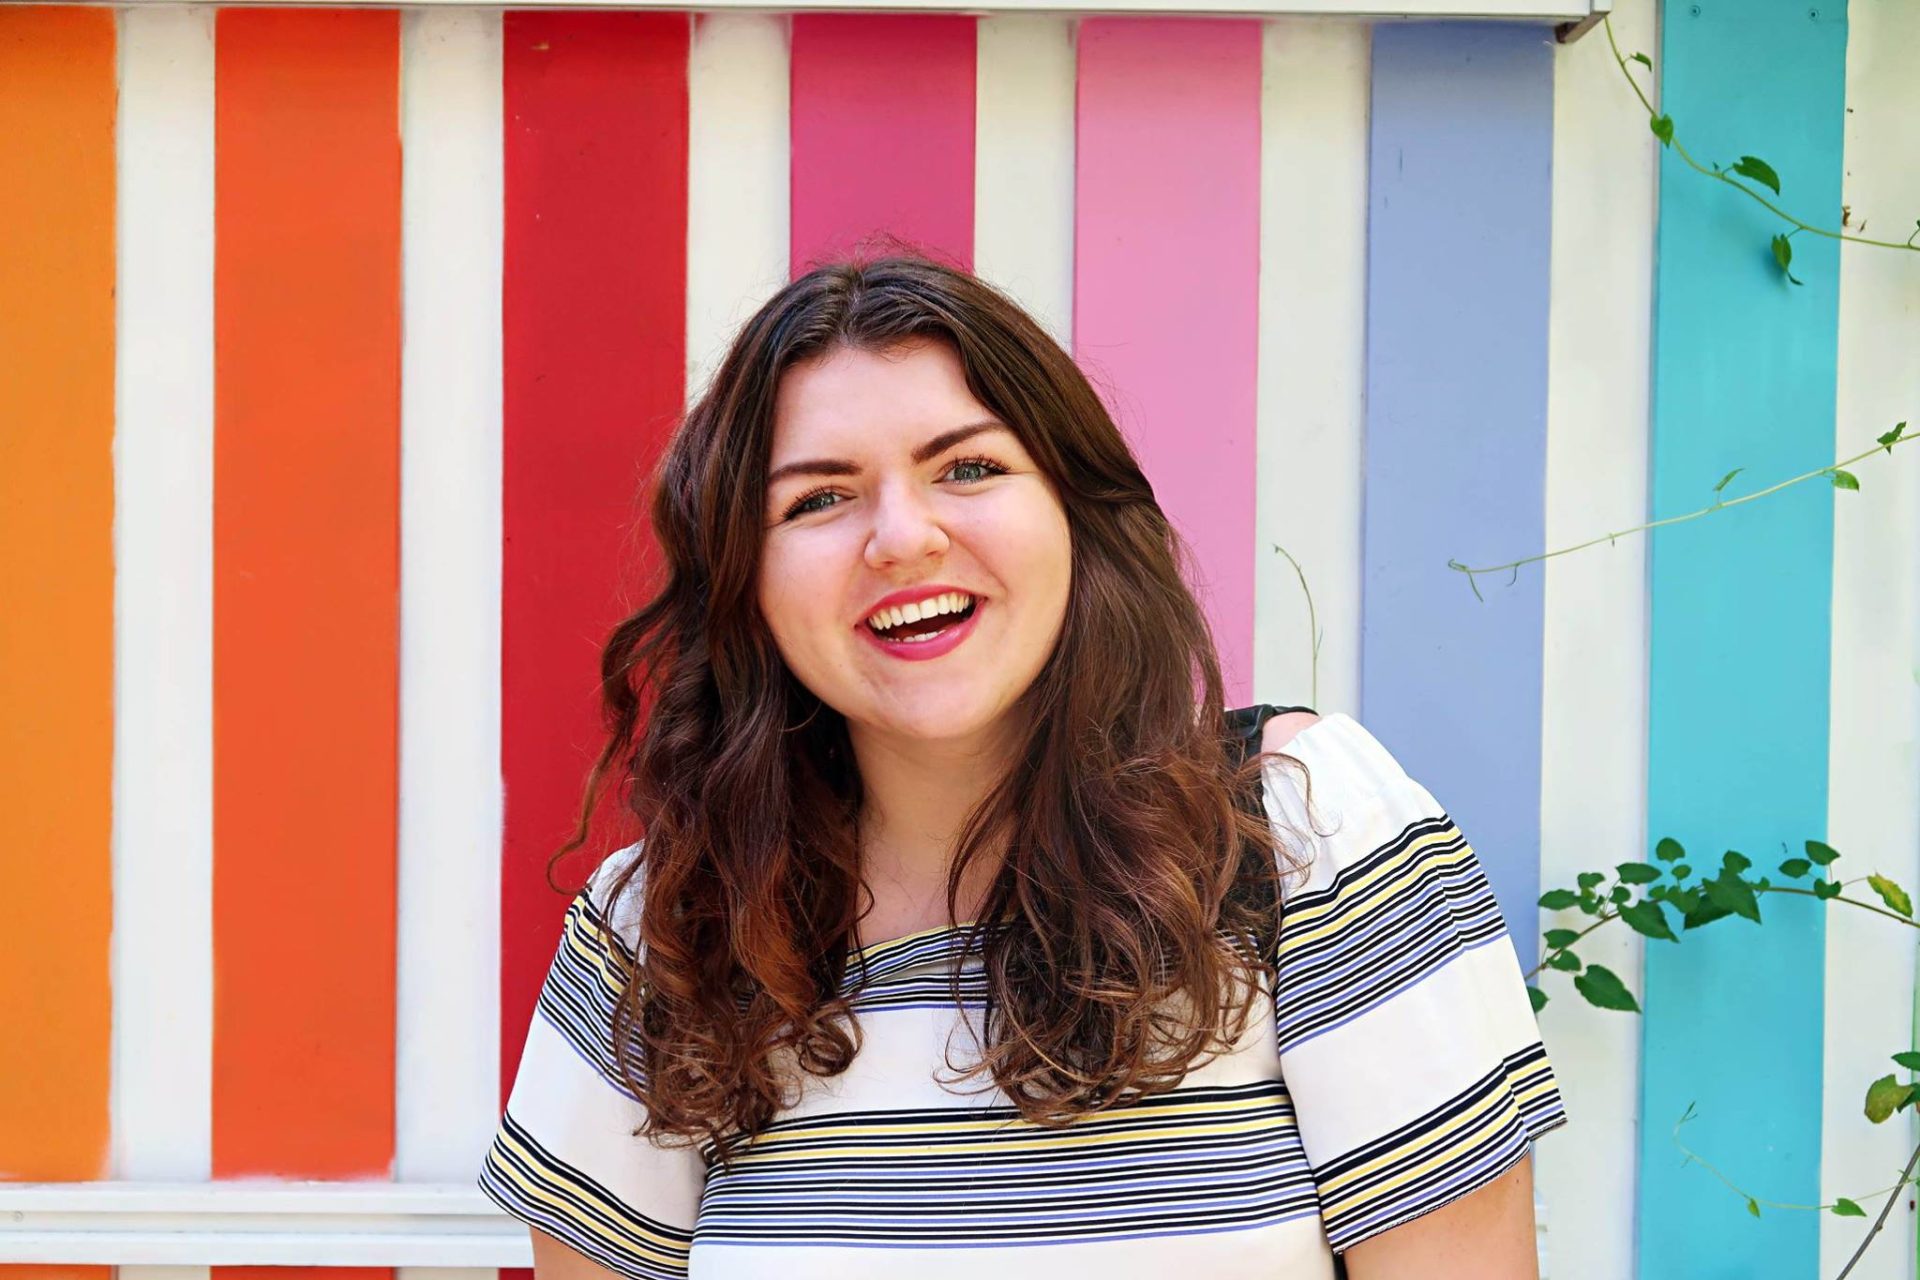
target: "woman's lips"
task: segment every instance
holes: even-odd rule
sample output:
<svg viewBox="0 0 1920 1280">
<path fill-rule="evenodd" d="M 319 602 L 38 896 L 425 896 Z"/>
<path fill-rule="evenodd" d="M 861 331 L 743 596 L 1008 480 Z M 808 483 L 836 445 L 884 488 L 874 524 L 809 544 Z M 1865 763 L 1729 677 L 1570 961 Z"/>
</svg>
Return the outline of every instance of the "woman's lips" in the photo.
<svg viewBox="0 0 1920 1280">
<path fill-rule="evenodd" d="M 863 621 L 858 628 L 872 645 L 887 656 L 913 661 L 922 661 L 939 657 L 953 650 L 972 634 L 987 603 L 985 599 L 976 596 L 972 610 L 965 618 L 935 634 L 933 638 L 913 641 L 903 640 L 890 640 L 880 635 Z"/>
</svg>

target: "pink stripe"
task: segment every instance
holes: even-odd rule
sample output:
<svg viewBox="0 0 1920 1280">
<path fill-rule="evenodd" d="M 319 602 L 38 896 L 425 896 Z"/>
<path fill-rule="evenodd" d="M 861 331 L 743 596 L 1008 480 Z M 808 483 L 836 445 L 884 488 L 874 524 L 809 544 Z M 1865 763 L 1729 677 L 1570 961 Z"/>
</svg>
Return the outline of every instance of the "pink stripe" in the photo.
<svg viewBox="0 0 1920 1280">
<path fill-rule="evenodd" d="M 1089 18 L 1079 24 L 1074 324 L 1075 357 L 1100 386 L 1172 521 L 1192 547 L 1200 579 L 1196 584 L 1216 633 L 1230 705 L 1250 701 L 1254 583 L 1261 57 L 1261 26 L 1258 20 Z"/>
<path fill-rule="evenodd" d="M 808 13 L 791 17 L 791 274 L 796 278 L 821 261 L 897 236 L 909 246 L 959 266 L 972 267 L 973 236 L 976 27 L 972 16 Z"/>
</svg>

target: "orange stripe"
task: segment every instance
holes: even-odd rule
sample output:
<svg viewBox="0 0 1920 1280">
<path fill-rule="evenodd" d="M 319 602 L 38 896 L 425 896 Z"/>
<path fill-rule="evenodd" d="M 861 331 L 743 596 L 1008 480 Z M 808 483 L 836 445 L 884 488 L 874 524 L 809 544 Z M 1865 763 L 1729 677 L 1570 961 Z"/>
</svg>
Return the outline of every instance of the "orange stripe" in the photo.
<svg viewBox="0 0 1920 1280">
<path fill-rule="evenodd" d="M 397 771 L 400 158 L 398 131 L 399 16 L 394 11 L 235 9 L 218 13 L 216 45 L 216 411 L 214 549 L 214 1024 L 212 1165 L 215 1177 L 387 1178 L 393 1161 Z"/>
<path fill-rule="evenodd" d="M 0 708 L 0 988 L 0 1180 L 86 1180 L 109 1176 L 111 829 L 113 642 L 114 181 L 115 19 L 111 9 L 36 7 L 0 8 Z M 70 1275 L 105 1278 L 105 1267 L 68 1269 Z"/>
</svg>

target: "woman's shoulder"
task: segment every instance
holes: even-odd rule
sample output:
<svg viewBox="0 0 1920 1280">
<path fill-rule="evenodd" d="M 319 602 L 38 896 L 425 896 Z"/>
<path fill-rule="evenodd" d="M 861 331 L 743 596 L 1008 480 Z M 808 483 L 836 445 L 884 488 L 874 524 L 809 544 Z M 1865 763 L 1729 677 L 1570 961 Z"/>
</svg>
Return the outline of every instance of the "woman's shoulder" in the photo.
<svg viewBox="0 0 1920 1280">
<path fill-rule="evenodd" d="M 578 899 L 607 925 L 631 954 L 637 950 L 644 875 L 641 840 L 616 850 L 605 857 L 578 895 Z M 621 876 L 630 866 L 636 868 L 623 887 L 618 883 Z"/>
</svg>

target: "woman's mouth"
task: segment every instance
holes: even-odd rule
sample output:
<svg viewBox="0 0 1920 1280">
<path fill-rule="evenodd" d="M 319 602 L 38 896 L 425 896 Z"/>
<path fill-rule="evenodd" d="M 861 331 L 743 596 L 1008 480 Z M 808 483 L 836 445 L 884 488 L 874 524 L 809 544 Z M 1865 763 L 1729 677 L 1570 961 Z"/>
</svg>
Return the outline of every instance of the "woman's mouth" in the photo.
<svg viewBox="0 0 1920 1280">
<path fill-rule="evenodd" d="M 979 616 L 987 601 L 977 596 L 961 612 L 940 614 L 901 624 L 881 633 L 863 621 L 858 628 L 879 651 L 893 657 L 909 660 L 927 660 L 950 652 L 973 633 Z"/>
</svg>

